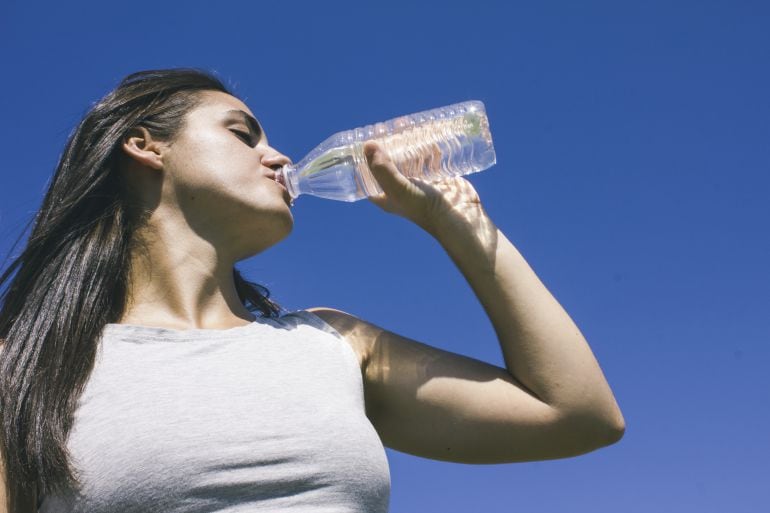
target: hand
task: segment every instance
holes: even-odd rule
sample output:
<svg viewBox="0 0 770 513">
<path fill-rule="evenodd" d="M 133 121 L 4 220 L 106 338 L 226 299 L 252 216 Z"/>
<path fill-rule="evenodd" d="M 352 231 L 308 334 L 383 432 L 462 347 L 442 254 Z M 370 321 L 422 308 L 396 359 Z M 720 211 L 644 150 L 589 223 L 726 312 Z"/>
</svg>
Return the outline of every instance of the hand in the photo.
<svg viewBox="0 0 770 513">
<path fill-rule="evenodd" d="M 478 194 L 470 182 L 462 177 L 445 178 L 434 182 L 426 182 L 416 178 L 407 178 L 401 173 L 386 152 L 374 141 L 367 141 L 364 145 L 364 152 L 369 168 L 383 191 L 381 194 L 367 199 L 387 212 L 401 216 L 417 224 L 435 236 L 442 227 L 465 223 L 476 225 L 480 216 L 486 216 Z"/>
</svg>

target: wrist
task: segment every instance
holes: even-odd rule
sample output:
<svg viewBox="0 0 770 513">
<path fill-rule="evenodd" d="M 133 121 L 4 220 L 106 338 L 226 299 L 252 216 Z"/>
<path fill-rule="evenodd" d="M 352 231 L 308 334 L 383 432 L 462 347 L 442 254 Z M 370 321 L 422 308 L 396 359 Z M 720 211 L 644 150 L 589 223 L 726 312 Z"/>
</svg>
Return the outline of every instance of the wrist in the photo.
<svg viewBox="0 0 770 513">
<path fill-rule="evenodd" d="M 465 244 L 475 239 L 486 240 L 491 239 L 491 234 L 496 233 L 496 227 L 479 202 L 478 203 L 454 208 L 442 215 L 431 217 L 431 222 L 421 224 L 422 228 L 443 245 L 451 243 L 458 243 Z"/>
</svg>

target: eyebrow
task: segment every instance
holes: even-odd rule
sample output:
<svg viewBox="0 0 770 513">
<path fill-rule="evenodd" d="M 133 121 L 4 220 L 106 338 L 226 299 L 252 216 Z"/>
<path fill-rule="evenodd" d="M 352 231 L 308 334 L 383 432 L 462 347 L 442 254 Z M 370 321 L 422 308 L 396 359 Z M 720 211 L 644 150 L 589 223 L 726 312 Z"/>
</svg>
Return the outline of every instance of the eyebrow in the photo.
<svg viewBox="0 0 770 513">
<path fill-rule="evenodd" d="M 257 119 L 249 114 L 242 110 L 237 109 L 233 109 L 226 112 L 228 114 L 233 114 L 245 119 L 251 130 L 257 134 L 258 138 L 261 138 L 263 135 L 263 131 Z"/>
</svg>

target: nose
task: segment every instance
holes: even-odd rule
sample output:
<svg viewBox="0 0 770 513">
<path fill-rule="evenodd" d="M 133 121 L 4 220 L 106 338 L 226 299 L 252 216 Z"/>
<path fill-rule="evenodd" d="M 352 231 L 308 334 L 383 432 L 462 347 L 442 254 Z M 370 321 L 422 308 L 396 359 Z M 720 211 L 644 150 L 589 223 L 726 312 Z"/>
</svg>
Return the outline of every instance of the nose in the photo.
<svg viewBox="0 0 770 513">
<path fill-rule="evenodd" d="M 286 165 L 291 164 L 291 159 L 279 152 L 271 148 L 270 147 L 270 151 L 266 152 L 261 161 L 262 165 L 263 165 L 277 171 L 277 170 Z"/>
</svg>

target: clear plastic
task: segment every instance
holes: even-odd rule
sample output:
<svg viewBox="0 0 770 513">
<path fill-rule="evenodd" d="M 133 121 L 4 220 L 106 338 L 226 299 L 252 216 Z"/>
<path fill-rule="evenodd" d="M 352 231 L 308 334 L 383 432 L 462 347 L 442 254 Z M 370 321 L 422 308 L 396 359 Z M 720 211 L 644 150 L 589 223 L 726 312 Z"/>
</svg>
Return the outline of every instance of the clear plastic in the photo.
<svg viewBox="0 0 770 513">
<path fill-rule="evenodd" d="M 497 162 L 484 104 L 478 100 L 455 104 L 400 117 L 387 121 L 334 134 L 314 149 L 297 164 L 284 166 L 278 173 L 278 180 L 284 184 L 293 200 L 302 193 L 329 199 L 351 202 L 382 193 L 381 189 L 369 170 L 363 151 L 363 143 L 375 139 L 389 155 L 403 175 L 429 181 L 483 171 Z"/>
</svg>

